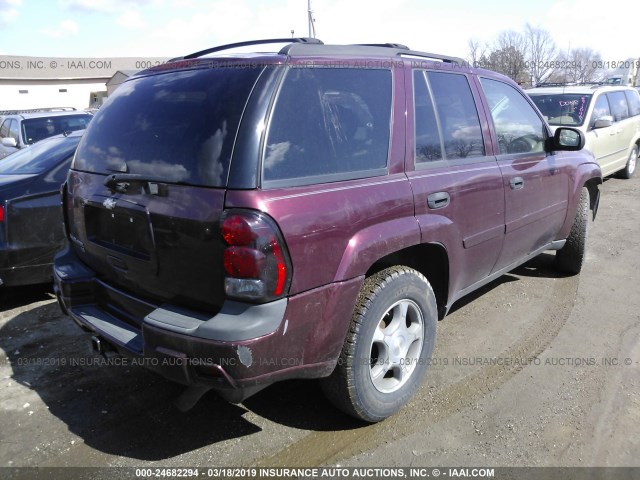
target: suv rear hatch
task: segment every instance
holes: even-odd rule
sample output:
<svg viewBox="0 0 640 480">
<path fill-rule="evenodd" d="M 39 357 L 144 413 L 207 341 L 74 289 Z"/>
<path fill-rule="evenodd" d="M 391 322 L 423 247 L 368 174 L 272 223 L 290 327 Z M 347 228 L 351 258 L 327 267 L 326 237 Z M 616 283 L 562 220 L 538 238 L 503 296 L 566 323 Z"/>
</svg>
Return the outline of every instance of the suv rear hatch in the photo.
<svg viewBox="0 0 640 480">
<path fill-rule="evenodd" d="M 223 209 L 229 166 L 237 131 L 251 91 L 264 68 L 205 68 L 195 62 L 188 70 L 154 72 L 130 80 L 122 85 L 96 115 L 79 146 L 67 183 L 66 215 L 71 243 L 76 253 L 96 274 L 97 278 L 112 287 L 155 305 L 165 303 L 216 312 L 223 303 L 223 250 L 219 222 Z"/>
</svg>

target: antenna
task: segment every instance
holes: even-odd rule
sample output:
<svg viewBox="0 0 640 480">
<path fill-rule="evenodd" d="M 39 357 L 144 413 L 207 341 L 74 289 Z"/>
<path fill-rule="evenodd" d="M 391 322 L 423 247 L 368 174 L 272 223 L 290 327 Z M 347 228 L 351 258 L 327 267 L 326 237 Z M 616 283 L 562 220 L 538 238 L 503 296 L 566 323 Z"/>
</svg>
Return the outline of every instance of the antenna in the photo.
<svg viewBox="0 0 640 480">
<path fill-rule="evenodd" d="M 308 34 L 309 38 L 316 38 L 315 24 L 315 20 L 313 17 L 313 11 L 311 5 L 311 0 L 308 0 Z"/>
</svg>

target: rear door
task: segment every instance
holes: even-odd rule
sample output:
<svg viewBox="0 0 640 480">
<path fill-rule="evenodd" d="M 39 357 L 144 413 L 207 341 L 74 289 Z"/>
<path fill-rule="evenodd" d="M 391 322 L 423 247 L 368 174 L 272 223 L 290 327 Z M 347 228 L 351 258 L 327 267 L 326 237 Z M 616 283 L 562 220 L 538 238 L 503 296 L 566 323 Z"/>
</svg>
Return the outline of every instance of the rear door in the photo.
<svg viewBox="0 0 640 480">
<path fill-rule="evenodd" d="M 502 246 L 504 234 L 504 196 L 501 172 L 487 142 L 488 128 L 486 117 L 478 113 L 478 91 L 466 74 L 439 71 L 415 70 L 409 76 L 408 92 L 414 92 L 408 131 L 407 173 L 414 194 L 415 210 L 422 234 L 422 242 L 441 242 L 446 248 L 450 259 L 451 279 L 450 292 L 455 293 L 483 279 L 491 272 Z"/>
<path fill-rule="evenodd" d="M 619 157 L 618 136 L 618 125 L 614 124 L 608 127 L 598 128 L 594 128 L 596 121 L 601 118 L 607 116 L 613 117 L 608 97 L 604 92 L 596 96 L 591 117 L 588 124 L 587 145 L 594 155 L 602 170 L 604 175 L 612 174 L 616 169 L 617 158 Z"/>
<path fill-rule="evenodd" d="M 522 92 L 506 82 L 482 77 L 480 82 L 485 94 L 493 122 L 498 164 L 502 173 L 505 204 L 505 241 L 503 250 L 493 271 L 507 267 L 554 240 L 564 221 L 567 213 L 570 175 L 572 171 L 566 155 L 551 155 L 545 151 L 545 143 L 548 133 L 546 125 Z"/>
<path fill-rule="evenodd" d="M 611 157 L 611 167 L 604 170 L 614 172 L 620 170 L 625 167 L 628 159 L 629 150 L 636 131 L 634 120 L 630 118 L 629 107 L 624 90 L 608 92 L 607 95 L 614 120 L 612 128 L 615 133 L 615 142 L 613 154 Z"/>
</svg>

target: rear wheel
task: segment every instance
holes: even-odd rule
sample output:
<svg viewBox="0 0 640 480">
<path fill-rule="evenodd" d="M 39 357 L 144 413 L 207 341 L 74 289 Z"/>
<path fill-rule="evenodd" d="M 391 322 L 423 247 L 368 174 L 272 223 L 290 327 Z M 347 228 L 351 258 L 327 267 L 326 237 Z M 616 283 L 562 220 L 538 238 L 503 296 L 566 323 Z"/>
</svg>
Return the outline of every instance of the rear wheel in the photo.
<svg viewBox="0 0 640 480">
<path fill-rule="evenodd" d="M 420 384 L 433 351 L 437 318 L 437 307 L 434 293 L 427 279 L 417 271 L 403 266 L 396 266 L 384 270 L 366 280 L 361 290 L 351 323 L 336 369 L 329 377 L 321 381 L 322 388 L 330 401 L 344 412 L 364 421 L 377 422 L 393 414 L 406 404 Z"/>
<path fill-rule="evenodd" d="M 626 179 L 630 179 L 633 175 L 636 169 L 638 157 L 638 146 L 635 144 L 629 156 L 625 169 L 621 171 L 621 177 Z"/>
<path fill-rule="evenodd" d="M 590 200 L 588 189 L 583 187 L 581 193 L 579 204 L 569 236 L 564 247 L 556 252 L 556 265 L 560 271 L 571 274 L 576 274 L 580 272 L 584 262 L 586 243 L 588 219 Z"/>
</svg>

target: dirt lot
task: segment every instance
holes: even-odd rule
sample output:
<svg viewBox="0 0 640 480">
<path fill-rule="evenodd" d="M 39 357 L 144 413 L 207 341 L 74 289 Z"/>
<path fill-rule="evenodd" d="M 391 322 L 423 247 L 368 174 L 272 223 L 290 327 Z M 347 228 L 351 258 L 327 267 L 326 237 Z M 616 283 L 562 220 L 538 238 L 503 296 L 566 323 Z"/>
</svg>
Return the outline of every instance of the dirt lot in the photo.
<svg viewBox="0 0 640 480">
<path fill-rule="evenodd" d="M 552 269 L 553 254 L 545 254 L 458 303 L 452 313 L 439 324 L 434 363 L 420 392 L 406 409 L 381 424 L 366 426 L 349 419 L 326 403 L 314 382 L 289 382 L 272 386 L 240 405 L 227 404 L 210 392 L 188 413 L 179 413 L 172 404 L 182 389 L 136 366 L 102 366 L 90 349 L 88 336 L 63 315 L 46 288 L 22 289 L 0 308 L 0 466 L 312 466 L 321 465 L 366 466 L 640 466 L 640 177 L 629 181 L 611 179 L 604 183 L 598 219 L 590 225 L 587 265 L 579 277 L 561 277 Z"/>
</svg>

